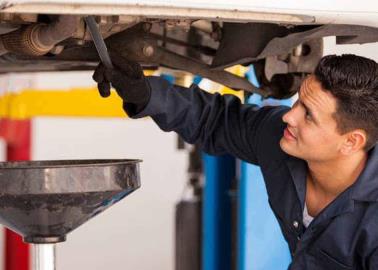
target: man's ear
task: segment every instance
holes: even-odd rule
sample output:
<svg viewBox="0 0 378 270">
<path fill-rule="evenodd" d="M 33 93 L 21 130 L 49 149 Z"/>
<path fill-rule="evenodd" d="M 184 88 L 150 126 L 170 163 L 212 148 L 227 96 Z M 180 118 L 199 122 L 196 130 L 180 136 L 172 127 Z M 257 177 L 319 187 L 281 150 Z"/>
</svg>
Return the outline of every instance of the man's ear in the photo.
<svg viewBox="0 0 378 270">
<path fill-rule="evenodd" d="M 349 155 L 359 151 L 365 147 L 367 140 L 367 136 L 365 131 L 360 129 L 356 129 L 345 134 L 345 140 L 342 145 L 341 150 L 341 152 L 345 155 Z"/>
</svg>

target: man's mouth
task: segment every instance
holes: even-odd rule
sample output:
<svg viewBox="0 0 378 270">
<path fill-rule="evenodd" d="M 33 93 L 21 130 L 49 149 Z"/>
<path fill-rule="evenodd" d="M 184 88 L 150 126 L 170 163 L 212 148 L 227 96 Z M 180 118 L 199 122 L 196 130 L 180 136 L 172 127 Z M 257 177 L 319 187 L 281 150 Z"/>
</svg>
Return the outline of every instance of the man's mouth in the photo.
<svg viewBox="0 0 378 270">
<path fill-rule="evenodd" d="M 296 140 L 296 138 L 293 134 L 288 128 L 289 127 L 285 128 L 284 133 L 284 137 L 288 140 Z"/>
</svg>

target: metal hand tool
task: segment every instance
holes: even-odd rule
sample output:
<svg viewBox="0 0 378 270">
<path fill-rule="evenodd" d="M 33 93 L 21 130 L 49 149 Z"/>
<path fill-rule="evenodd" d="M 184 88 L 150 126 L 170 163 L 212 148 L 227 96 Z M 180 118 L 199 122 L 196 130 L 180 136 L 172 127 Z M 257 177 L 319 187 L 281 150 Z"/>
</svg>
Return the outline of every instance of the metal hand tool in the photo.
<svg viewBox="0 0 378 270">
<path fill-rule="evenodd" d="M 93 41 L 94 43 L 100 58 L 105 67 L 111 69 L 113 68 L 113 64 L 112 64 L 110 56 L 105 43 L 103 37 L 102 37 L 97 24 L 93 16 L 88 16 L 84 18 L 84 19 L 86 23 Z"/>
</svg>

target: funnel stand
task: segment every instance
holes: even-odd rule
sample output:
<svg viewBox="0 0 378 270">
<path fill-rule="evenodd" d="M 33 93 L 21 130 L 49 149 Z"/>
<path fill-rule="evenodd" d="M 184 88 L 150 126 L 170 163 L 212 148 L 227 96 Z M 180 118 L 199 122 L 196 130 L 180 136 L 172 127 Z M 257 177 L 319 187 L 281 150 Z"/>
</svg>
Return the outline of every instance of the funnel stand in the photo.
<svg viewBox="0 0 378 270">
<path fill-rule="evenodd" d="M 56 249 L 55 251 L 56 245 L 54 244 L 34 244 L 34 269 L 32 270 L 56 270 L 55 261 Z"/>
</svg>

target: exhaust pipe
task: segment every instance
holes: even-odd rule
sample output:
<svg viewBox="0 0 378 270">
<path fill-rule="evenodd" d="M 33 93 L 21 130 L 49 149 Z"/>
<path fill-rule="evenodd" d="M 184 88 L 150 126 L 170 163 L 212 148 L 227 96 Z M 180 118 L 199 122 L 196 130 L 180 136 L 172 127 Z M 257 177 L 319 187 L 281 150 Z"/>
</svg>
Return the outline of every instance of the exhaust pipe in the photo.
<svg viewBox="0 0 378 270">
<path fill-rule="evenodd" d="M 58 19 L 49 25 L 37 23 L 23 27 L 15 31 L 0 36 L 0 55 L 10 52 L 18 53 L 23 55 L 40 56 L 47 53 L 58 43 L 70 37 L 75 33 L 77 24 L 81 18 L 77 16 L 67 15 L 58 16 Z"/>
</svg>

